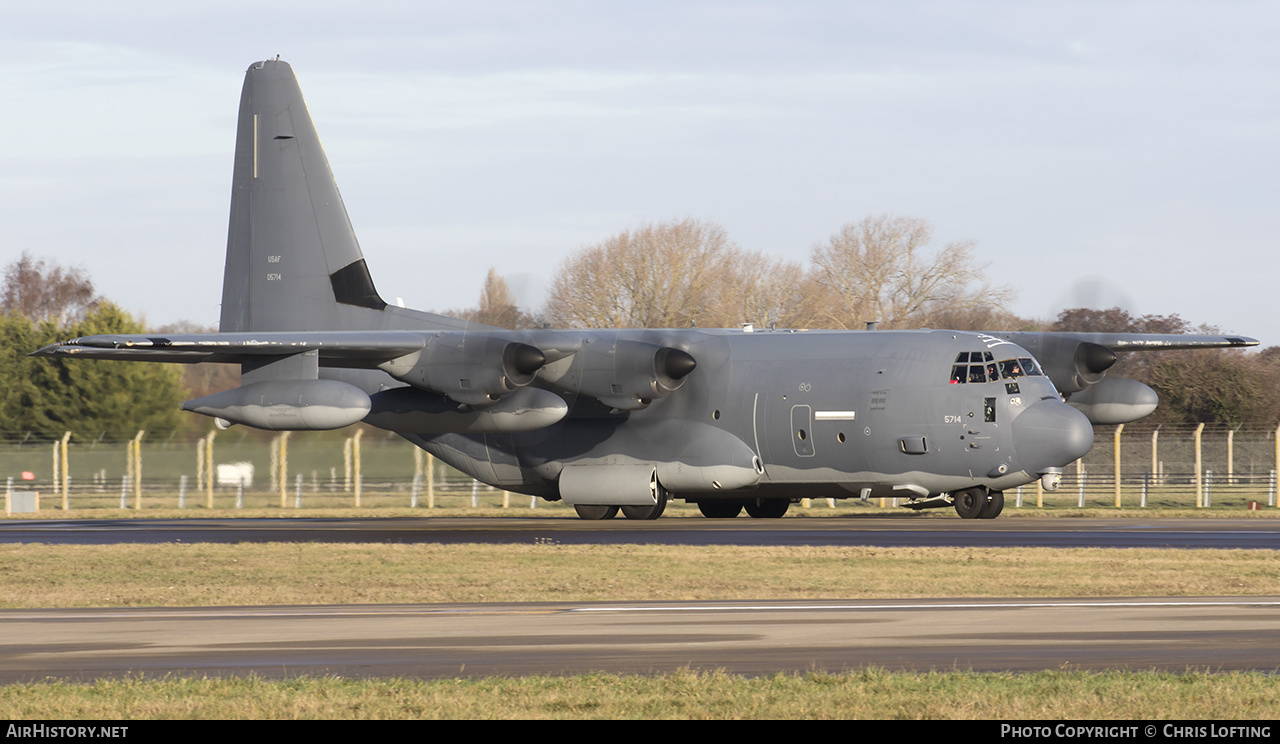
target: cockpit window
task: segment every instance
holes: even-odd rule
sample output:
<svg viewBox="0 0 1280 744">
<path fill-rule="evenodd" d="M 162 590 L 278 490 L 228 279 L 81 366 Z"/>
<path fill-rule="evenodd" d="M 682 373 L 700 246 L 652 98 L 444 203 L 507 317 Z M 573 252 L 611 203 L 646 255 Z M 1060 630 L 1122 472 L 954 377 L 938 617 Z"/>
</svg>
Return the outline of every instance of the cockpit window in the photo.
<svg viewBox="0 0 1280 744">
<path fill-rule="evenodd" d="M 1016 359 L 1002 360 L 999 364 L 1000 371 L 1002 379 L 1014 379 L 1024 376 L 1041 376 L 1042 373 L 1032 358 L 1020 358 Z"/>
<path fill-rule="evenodd" d="M 1044 375 L 1033 358 L 1006 359 L 996 362 L 991 352 L 975 352 L 959 352 L 952 367 L 950 378 L 950 384 L 978 384 L 1002 380 L 1011 380 L 1026 376 L 1040 376 Z"/>
</svg>

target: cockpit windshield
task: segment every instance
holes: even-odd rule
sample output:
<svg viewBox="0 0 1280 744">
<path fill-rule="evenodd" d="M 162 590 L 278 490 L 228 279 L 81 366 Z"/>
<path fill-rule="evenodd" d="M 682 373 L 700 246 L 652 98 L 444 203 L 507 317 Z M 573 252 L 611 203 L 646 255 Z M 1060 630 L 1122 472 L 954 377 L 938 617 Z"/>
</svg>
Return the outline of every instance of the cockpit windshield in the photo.
<svg viewBox="0 0 1280 744">
<path fill-rule="evenodd" d="M 950 384 L 976 384 L 1006 380 L 1012 380 L 1025 376 L 1043 376 L 1035 360 L 1029 357 L 1007 359 L 996 362 L 991 352 L 975 352 L 959 352 L 952 368 L 950 380 Z"/>
</svg>

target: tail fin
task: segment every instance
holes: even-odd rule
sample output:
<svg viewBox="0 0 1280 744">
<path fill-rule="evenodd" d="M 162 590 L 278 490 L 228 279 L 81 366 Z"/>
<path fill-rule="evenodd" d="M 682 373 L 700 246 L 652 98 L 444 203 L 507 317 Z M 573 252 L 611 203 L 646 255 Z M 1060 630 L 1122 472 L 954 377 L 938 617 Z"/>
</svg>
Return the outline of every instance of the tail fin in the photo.
<svg viewBox="0 0 1280 744">
<path fill-rule="evenodd" d="M 246 72 L 239 112 L 232 195 L 220 324 L 220 331 L 320 331 L 458 327 L 462 321 L 387 306 L 376 291 L 293 70 L 287 62 L 270 60 L 255 63 Z"/>
</svg>

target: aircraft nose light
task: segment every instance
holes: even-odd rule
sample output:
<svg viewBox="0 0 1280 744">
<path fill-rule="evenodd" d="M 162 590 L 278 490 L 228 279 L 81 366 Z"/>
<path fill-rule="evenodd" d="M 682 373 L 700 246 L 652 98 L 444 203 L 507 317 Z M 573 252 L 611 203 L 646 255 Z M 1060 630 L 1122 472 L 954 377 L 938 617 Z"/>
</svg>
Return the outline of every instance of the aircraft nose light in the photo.
<svg viewBox="0 0 1280 744">
<path fill-rule="evenodd" d="M 1023 470 L 1038 474 L 1061 468 L 1082 457 L 1090 451 L 1093 445 L 1093 430 L 1087 418 L 1080 412 L 1064 403 L 1056 401 L 1041 401 L 1020 414 L 1012 423 L 1015 448 Z"/>
</svg>

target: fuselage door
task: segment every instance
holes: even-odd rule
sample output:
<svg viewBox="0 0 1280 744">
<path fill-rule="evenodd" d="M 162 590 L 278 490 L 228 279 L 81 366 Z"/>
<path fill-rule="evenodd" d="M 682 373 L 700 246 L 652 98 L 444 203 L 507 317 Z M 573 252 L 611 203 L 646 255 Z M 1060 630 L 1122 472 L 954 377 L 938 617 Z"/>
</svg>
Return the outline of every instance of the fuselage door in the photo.
<svg viewBox="0 0 1280 744">
<path fill-rule="evenodd" d="M 815 455 L 814 441 L 812 427 L 813 421 L 812 408 L 808 405 L 794 405 L 791 410 L 791 419 L 792 441 L 796 454 L 801 457 L 811 457 Z"/>
</svg>

